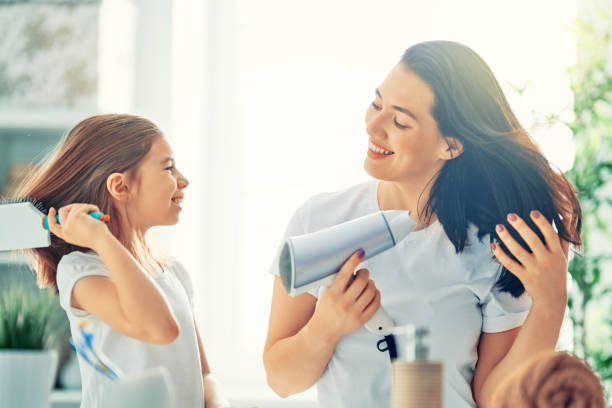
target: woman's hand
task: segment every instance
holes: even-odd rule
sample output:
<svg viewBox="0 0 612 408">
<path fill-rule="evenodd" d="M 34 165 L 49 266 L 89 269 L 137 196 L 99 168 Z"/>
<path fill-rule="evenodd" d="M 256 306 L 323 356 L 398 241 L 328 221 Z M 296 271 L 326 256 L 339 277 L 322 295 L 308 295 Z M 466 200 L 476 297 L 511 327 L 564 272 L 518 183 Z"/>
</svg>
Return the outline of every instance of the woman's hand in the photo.
<svg viewBox="0 0 612 408">
<path fill-rule="evenodd" d="M 534 231 L 516 214 L 508 214 L 508 220 L 511 226 L 517 231 L 527 244 L 532 252 L 531 254 L 515 241 L 502 224 L 496 226 L 496 232 L 500 239 L 520 263 L 513 260 L 496 244 L 491 245 L 494 254 L 501 264 L 513 273 L 523 284 L 527 292 L 532 298 L 533 306 L 543 307 L 551 311 L 558 310 L 563 314 L 567 301 L 567 289 L 566 285 L 568 262 L 568 253 L 569 243 L 559 237 L 551 225 L 539 211 L 531 211 L 530 216 L 545 238 L 545 242 L 541 241 Z"/>
<path fill-rule="evenodd" d="M 373 280 L 369 279 L 369 270 L 361 269 L 354 273 L 355 269 L 361 262 L 365 253 L 361 250 L 353 254 L 342 266 L 333 283 L 324 290 L 318 303 L 312 319 L 313 329 L 326 340 L 336 342 L 345 335 L 359 328 L 373 316 L 380 306 L 381 296 L 380 292 L 376 287 Z"/>
<path fill-rule="evenodd" d="M 71 204 L 60 208 L 59 211 L 60 224 L 58 224 L 55 217 L 57 213 L 53 206 L 49 211 L 48 218 L 49 230 L 54 234 L 68 243 L 79 246 L 94 249 L 102 233 L 108 230 L 104 222 L 96 219 L 87 213 L 100 210 L 95 204 Z"/>
</svg>

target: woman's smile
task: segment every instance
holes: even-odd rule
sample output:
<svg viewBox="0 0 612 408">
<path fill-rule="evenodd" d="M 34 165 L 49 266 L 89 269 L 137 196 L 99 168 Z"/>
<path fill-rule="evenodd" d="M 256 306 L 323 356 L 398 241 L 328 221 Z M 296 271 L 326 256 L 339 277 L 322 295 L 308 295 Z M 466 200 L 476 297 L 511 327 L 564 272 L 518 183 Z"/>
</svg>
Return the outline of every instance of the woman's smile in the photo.
<svg viewBox="0 0 612 408">
<path fill-rule="evenodd" d="M 368 150 L 367 155 L 368 153 L 368 157 L 375 159 L 381 159 L 390 156 L 394 154 L 394 152 L 385 149 L 372 142 L 372 140 L 369 140 Z"/>
</svg>

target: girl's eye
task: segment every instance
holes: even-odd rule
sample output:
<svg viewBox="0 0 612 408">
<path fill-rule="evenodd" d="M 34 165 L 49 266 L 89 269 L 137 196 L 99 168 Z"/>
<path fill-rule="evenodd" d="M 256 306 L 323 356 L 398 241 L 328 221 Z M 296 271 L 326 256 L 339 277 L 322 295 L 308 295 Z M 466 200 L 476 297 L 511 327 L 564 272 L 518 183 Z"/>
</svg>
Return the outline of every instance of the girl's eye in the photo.
<svg viewBox="0 0 612 408">
<path fill-rule="evenodd" d="M 395 117 L 393 120 L 393 121 L 396 127 L 398 127 L 400 129 L 405 129 L 409 128 L 409 126 L 403 125 L 398 122 L 397 121 Z"/>
<path fill-rule="evenodd" d="M 378 111 L 382 110 L 381 109 L 381 107 L 374 102 L 371 103 L 373 104 L 371 104 L 374 109 Z"/>
<path fill-rule="evenodd" d="M 166 168 L 164 169 L 166 170 L 173 170 L 174 168 L 174 166 L 170 166 Z"/>
</svg>

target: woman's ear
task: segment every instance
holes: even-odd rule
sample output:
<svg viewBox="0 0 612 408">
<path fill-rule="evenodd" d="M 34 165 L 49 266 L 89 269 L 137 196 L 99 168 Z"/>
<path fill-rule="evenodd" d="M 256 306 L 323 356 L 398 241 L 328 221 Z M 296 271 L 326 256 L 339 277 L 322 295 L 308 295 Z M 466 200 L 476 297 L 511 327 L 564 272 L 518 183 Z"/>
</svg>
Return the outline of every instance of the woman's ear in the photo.
<svg viewBox="0 0 612 408">
<path fill-rule="evenodd" d="M 106 184 L 107 189 L 113 198 L 119 201 L 124 202 L 128 201 L 129 195 L 129 191 L 127 183 L 127 176 L 122 173 L 113 173 L 107 177 Z"/>
<path fill-rule="evenodd" d="M 458 139 L 451 137 L 443 137 L 446 145 L 446 147 L 441 154 L 441 158 L 445 160 L 449 160 L 459 157 L 463 152 L 463 145 Z"/>
</svg>

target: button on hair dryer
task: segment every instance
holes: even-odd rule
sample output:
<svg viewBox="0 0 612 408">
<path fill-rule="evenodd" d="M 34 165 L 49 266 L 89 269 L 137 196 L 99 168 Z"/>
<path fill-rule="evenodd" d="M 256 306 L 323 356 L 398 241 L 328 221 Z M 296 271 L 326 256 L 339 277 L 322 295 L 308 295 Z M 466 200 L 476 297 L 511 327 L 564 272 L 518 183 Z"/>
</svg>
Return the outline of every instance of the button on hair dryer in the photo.
<svg viewBox="0 0 612 408">
<path fill-rule="evenodd" d="M 360 249 L 365 251 L 365 261 L 393 247 L 413 230 L 415 223 L 410 217 L 410 211 L 390 210 L 381 211 L 342 223 L 322 230 L 307 234 L 288 238 L 283 246 L 279 260 L 280 277 L 287 292 L 292 296 L 301 294 L 311 289 L 331 284 L 341 267 L 351 254 Z M 394 322 L 381 306 L 376 314 L 364 325 L 371 333 L 384 335 L 390 334 L 394 326 Z"/>
</svg>

